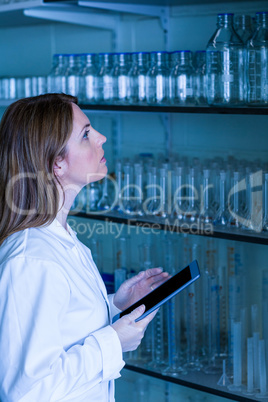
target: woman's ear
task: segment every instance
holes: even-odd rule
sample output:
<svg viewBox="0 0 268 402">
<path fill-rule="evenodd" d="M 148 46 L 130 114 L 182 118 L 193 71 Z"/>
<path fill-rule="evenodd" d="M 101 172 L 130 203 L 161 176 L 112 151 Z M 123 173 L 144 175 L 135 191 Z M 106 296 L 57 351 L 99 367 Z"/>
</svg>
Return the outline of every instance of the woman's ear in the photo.
<svg viewBox="0 0 268 402">
<path fill-rule="evenodd" d="M 61 157 L 57 157 L 54 163 L 54 165 L 53 167 L 55 176 L 59 177 L 60 179 L 65 174 L 66 166 L 67 165 L 65 159 L 64 159 Z"/>
</svg>

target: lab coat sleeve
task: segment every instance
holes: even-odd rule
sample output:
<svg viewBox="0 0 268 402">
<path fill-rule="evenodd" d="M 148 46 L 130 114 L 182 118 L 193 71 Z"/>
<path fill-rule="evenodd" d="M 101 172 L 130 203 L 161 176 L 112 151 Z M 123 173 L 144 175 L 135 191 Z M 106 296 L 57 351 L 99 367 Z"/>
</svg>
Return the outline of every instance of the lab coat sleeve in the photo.
<svg viewBox="0 0 268 402">
<path fill-rule="evenodd" d="M 118 309 L 114 304 L 113 302 L 115 294 L 113 293 L 114 294 L 110 294 L 108 295 L 109 305 L 110 303 L 111 318 L 115 317 L 118 314 L 123 310 Z"/>
<path fill-rule="evenodd" d="M 0 354 L 1 358 L 0 371 L 0 398 L 2 402 L 9 401 L 18 401 L 35 388 L 40 402 L 44 396 L 46 401 L 56 401 L 75 391 L 86 387 L 90 388 L 103 381 L 119 377 L 119 373 L 124 364 L 120 342 L 116 333 L 110 325 L 95 331 L 66 350 L 63 346 L 59 324 L 63 317 L 70 298 L 70 287 L 61 267 L 57 263 L 27 257 L 18 257 L 6 261 L 4 266 L 0 267 Z M 26 397 L 25 401 L 31 400 Z"/>
</svg>

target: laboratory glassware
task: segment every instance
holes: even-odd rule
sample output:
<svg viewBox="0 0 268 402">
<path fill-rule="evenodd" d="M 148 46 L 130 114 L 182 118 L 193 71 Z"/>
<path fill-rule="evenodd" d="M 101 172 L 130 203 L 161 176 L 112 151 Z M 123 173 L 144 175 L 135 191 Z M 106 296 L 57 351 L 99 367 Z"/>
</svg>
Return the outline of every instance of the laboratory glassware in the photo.
<svg viewBox="0 0 268 402">
<path fill-rule="evenodd" d="M 242 214 L 240 206 L 240 197 L 241 197 L 239 181 L 240 181 L 240 172 L 234 172 L 233 175 L 233 185 L 229 193 L 228 198 L 228 207 L 230 215 L 228 223 L 228 227 L 233 228 L 240 228 L 243 220 Z"/>
<path fill-rule="evenodd" d="M 248 93 L 247 102 L 249 105 L 264 106 L 268 104 L 268 65 L 267 61 L 268 55 L 268 12 L 256 12 L 256 22 L 257 26 L 255 31 L 247 43 L 247 87 Z"/>
<path fill-rule="evenodd" d="M 220 203 L 219 208 L 216 214 L 214 221 L 213 220 L 214 225 L 219 226 L 227 226 L 229 219 L 229 215 L 227 207 L 226 196 L 226 173 L 225 171 L 221 171 L 219 175 L 220 184 L 219 188 L 220 196 Z"/>
<path fill-rule="evenodd" d="M 128 73 L 129 79 L 129 92 L 128 99 L 131 104 L 146 104 L 146 75 L 148 71 L 148 67 L 149 53 L 147 52 L 136 52 L 132 54 L 132 64 Z"/>
<path fill-rule="evenodd" d="M 128 103 L 129 91 L 129 74 L 128 76 L 129 68 L 130 53 L 114 53 L 113 56 L 113 65 L 111 73 L 112 81 L 112 102 L 116 104 L 124 104 Z"/>
<path fill-rule="evenodd" d="M 95 99 L 96 103 L 110 103 L 112 100 L 112 78 L 111 74 L 112 64 L 112 53 L 98 53 L 99 66 L 97 70 L 96 80 L 95 95 Z"/>
<path fill-rule="evenodd" d="M 97 204 L 98 210 L 101 211 L 106 211 L 111 210 L 113 203 L 110 197 L 109 188 L 109 177 L 107 176 L 105 176 L 102 182 L 102 195 Z"/>
<path fill-rule="evenodd" d="M 87 207 L 86 212 L 89 212 L 87 213 L 98 211 L 98 204 L 100 200 L 101 196 L 100 182 L 93 182 L 91 183 L 90 183 L 86 186 L 87 198 Z"/>
<path fill-rule="evenodd" d="M 136 215 L 140 216 L 144 215 L 143 206 L 143 168 L 141 164 L 139 163 L 135 163 L 134 166 L 134 178 L 133 199 L 133 213 Z"/>
<path fill-rule="evenodd" d="M 159 178 L 157 173 L 157 169 L 155 166 L 151 166 L 148 170 L 147 176 L 146 195 L 146 199 L 143 205 L 144 211 L 146 215 L 158 215 L 160 212 L 162 207 L 161 203 L 161 199 L 159 182 Z"/>
<path fill-rule="evenodd" d="M 170 73 L 170 100 L 172 104 L 185 106 L 194 105 L 196 104 L 195 100 L 194 91 L 194 79 L 195 73 L 194 68 L 192 62 L 192 52 L 189 50 L 184 50 L 180 51 L 172 52 L 171 57 L 175 58 L 174 64 L 175 64 Z"/>
<path fill-rule="evenodd" d="M 217 21 L 217 29 L 209 41 L 206 50 L 207 85 L 208 89 L 207 94 L 209 105 L 226 106 L 244 105 L 244 46 L 242 41 L 233 28 L 233 18 L 234 14 L 230 13 L 226 13 L 224 14 L 218 14 Z"/>
<path fill-rule="evenodd" d="M 165 167 L 163 167 L 159 169 L 159 182 L 160 198 L 160 202 L 161 206 L 157 216 L 161 218 L 166 218 L 171 214 L 171 210 L 170 189 L 171 182 L 170 173 L 172 172 L 168 171 Z"/>
<path fill-rule="evenodd" d="M 80 73 L 81 69 L 83 65 L 83 55 L 79 54 L 68 54 L 67 57 L 67 65 L 65 73 L 66 79 L 66 90 L 67 94 L 78 97 L 79 93 Z"/>
<path fill-rule="evenodd" d="M 126 280 L 128 271 L 129 270 L 130 254 L 130 241 L 129 237 L 125 236 L 120 236 L 122 237 L 115 238 L 114 241 L 114 260 L 115 264 L 114 271 L 114 289 L 116 292 L 121 285 L 125 280 Z"/>
<path fill-rule="evenodd" d="M 169 104 L 169 74 L 170 74 L 168 62 L 168 53 L 164 51 L 160 52 L 150 52 L 150 66 L 146 76 L 146 97 L 148 104 Z"/>
<path fill-rule="evenodd" d="M 236 32 L 242 40 L 244 44 L 245 45 L 246 45 L 248 40 L 250 39 L 253 34 L 253 30 L 252 17 L 249 15 L 241 14 L 239 14 L 234 16 L 234 27 Z"/>
<path fill-rule="evenodd" d="M 194 65 L 195 69 L 194 82 L 194 94 L 196 103 L 200 105 L 206 105 L 207 103 L 207 85 L 206 64 L 206 52 L 205 50 L 195 51 L 195 61 Z"/>
<path fill-rule="evenodd" d="M 92 53 L 86 53 L 85 56 L 85 64 L 79 73 L 79 95 L 78 95 L 80 102 L 85 103 L 94 103 L 96 96 L 95 91 L 96 93 L 96 79 L 97 71 L 95 63 L 96 58 L 96 54 Z"/>
<path fill-rule="evenodd" d="M 53 57 L 53 64 L 52 69 L 48 75 L 47 78 L 47 89 L 49 93 L 53 92 L 58 93 L 62 93 L 60 92 L 66 93 L 66 71 L 67 65 L 68 55 L 62 54 L 55 54 Z"/>
<path fill-rule="evenodd" d="M 133 181 L 133 168 L 130 163 L 125 163 L 123 167 L 123 187 L 121 193 L 121 207 L 124 214 L 128 214 L 132 215 L 136 212 L 134 212 L 133 191 L 134 184 Z"/>
<path fill-rule="evenodd" d="M 208 169 L 204 169 L 203 172 L 203 194 L 199 219 L 201 223 L 212 223 L 214 215 L 214 212 L 211 205 L 212 203 L 212 196 L 213 186 L 211 183 L 210 174 L 210 170 Z"/>
<path fill-rule="evenodd" d="M 197 222 L 199 215 L 200 211 L 198 187 L 199 187 L 198 176 L 198 170 L 194 168 L 190 168 L 188 174 L 187 199 L 188 197 L 187 203 L 188 203 L 186 212 L 184 216 L 184 218 L 187 222 L 192 223 Z"/>
<path fill-rule="evenodd" d="M 181 166 L 177 166 L 175 169 L 173 179 L 174 186 L 173 191 L 173 213 L 174 217 L 180 221 L 184 220 L 184 215 L 187 207 L 185 193 L 186 188 L 185 187 L 185 169 Z"/>
</svg>

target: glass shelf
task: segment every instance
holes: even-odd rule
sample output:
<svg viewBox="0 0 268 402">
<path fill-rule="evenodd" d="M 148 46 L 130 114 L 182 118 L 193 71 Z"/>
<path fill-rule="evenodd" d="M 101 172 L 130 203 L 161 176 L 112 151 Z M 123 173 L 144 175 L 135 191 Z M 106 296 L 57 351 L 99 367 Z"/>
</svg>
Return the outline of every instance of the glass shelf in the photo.
<svg viewBox="0 0 268 402">
<path fill-rule="evenodd" d="M 78 104 L 84 110 L 102 111 L 111 112 L 141 112 L 164 113 L 181 113 L 204 114 L 221 114 L 252 115 L 268 115 L 268 107 L 246 107 L 248 106 L 240 107 L 230 107 L 196 106 L 173 106 L 169 105 L 165 106 L 128 105 L 100 104 Z"/>
<path fill-rule="evenodd" d="M 222 387 L 216 384 L 221 375 L 211 374 L 208 375 L 201 372 L 195 371 L 191 373 L 189 371 L 186 376 L 175 377 L 164 375 L 159 372 L 136 366 L 126 364 L 125 369 L 156 378 L 173 383 L 208 393 L 236 401 L 245 402 L 261 400 L 251 395 L 247 397 L 247 396 L 241 393 L 234 393 L 233 391 L 229 391 L 226 387 Z"/>
<path fill-rule="evenodd" d="M 232 229 L 230 230 L 224 230 L 217 228 L 212 225 L 200 226 L 192 227 L 180 226 L 175 221 L 169 220 L 164 221 L 156 220 L 151 220 L 148 218 L 138 218 L 126 216 L 117 213 L 90 213 L 70 211 L 69 216 L 73 216 L 90 219 L 100 220 L 106 222 L 113 222 L 121 224 L 136 226 L 156 230 L 162 230 L 177 233 L 181 233 L 204 236 L 216 238 L 257 244 L 268 245 L 268 234 L 264 233 L 259 233 L 251 231 Z"/>
</svg>

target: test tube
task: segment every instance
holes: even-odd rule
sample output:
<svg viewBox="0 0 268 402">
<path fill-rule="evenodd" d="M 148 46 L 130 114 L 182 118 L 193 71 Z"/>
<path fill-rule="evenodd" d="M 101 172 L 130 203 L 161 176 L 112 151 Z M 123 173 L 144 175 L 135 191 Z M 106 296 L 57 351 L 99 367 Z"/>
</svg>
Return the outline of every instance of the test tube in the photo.
<svg viewBox="0 0 268 402">
<path fill-rule="evenodd" d="M 207 315 L 205 324 L 207 328 L 207 335 L 206 339 L 207 345 L 206 344 L 208 359 L 208 364 L 204 368 L 204 372 L 208 374 L 220 373 L 221 369 L 221 365 L 219 365 L 220 347 L 220 337 L 219 302 L 219 292 L 218 277 L 213 275 L 206 273 L 207 281 L 207 290 L 208 294 L 207 301 Z"/>
<path fill-rule="evenodd" d="M 229 385 L 227 389 L 234 391 L 239 391 L 239 393 L 242 389 L 242 347 L 241 340 L 242 342 L 241 333 L 241 322 L 234 322 L 233 325 L 233 340 L 234 344 L 233 351 L 233 384 Z"/>
<path fill-rule="evenodd" d="M 259 364 L 260 384 L 260 394 L 259 392 L 256 396 L 259 398 L 266 398 L 268 397 L 267 390 L 267 372 L 265 356 L 265 340 L 261 339 L 260 341 L 259 339 Z"/>
</svg>

